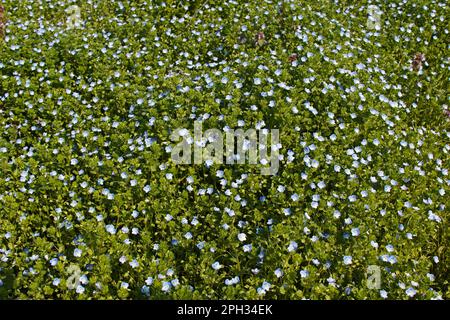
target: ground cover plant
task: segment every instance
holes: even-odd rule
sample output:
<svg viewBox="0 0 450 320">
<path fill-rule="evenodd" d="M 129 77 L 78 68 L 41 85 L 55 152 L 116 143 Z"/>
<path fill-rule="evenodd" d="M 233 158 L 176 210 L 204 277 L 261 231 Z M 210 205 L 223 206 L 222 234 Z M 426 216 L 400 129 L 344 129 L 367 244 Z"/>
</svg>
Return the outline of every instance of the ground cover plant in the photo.
<svg viewBox="0 0 450 320">
<path fill-rule="evenodd" d="M 449 299 L 449 118 L 449 6 L 446 0 L 390 1 L 267 1 L 130 1 L 4 0 L 0 12 L 0 298 L 13 299 Z M 183 165 L 173 162 L 171 133 L 181 128 L 191 132 L 200 120 L 204 130 L 215 128 L 225 132 L 234 129 L 279 130 L 279 169 L 272 175 L 260 174 L 265 162 L 236 164 L 210 163 Z"/>
</svg>

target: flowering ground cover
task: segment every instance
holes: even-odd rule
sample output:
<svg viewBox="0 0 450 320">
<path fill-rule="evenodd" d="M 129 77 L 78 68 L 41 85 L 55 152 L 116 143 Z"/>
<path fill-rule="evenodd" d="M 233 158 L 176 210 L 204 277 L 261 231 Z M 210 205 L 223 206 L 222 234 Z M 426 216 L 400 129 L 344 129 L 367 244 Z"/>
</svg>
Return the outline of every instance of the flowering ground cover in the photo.
<svg viewBox="0 0 450 320">
<path fill-rule="evenodd" d="M 0 12 L 0 298 L 13 299 L 449 299 L 449 151 L 449 6 L 446 0 L 390 1 L 308 1 L 304 0 L 266 1 L 143 1 L 3 0 Z M 269 174 L 261 174 L 268 161 L 230 163 L 209 160 L 183 165 L 172 160 L 176 143 L 170 136 L 180 129 L 190 145 L 205 151 L 211 139 L 190 137 L 196 123 L 225 133 L 235 129 L 254 129 L 265 135 L 278 129 L 280 140 L 265 151 L 279 152 L 277 169 Z"/>
</svg>

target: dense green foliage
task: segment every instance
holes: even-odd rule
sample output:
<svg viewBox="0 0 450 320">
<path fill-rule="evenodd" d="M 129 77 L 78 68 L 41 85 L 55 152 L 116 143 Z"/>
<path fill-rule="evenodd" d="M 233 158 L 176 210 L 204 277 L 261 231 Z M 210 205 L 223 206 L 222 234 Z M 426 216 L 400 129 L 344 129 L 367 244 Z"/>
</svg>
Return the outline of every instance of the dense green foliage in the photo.
<svg viewBox="0 0 450 320">
<path fill-rule="evenodd" d="M 261 299 L 422 299 L 449 298 L 449 140 L 448 83 L 450 74 L 448 21 L 449 9 L 446 1 L 230 1 L 121 1 L 3 0 L 7 22 L 0 44 L 0 298 L 111 299 Z M 260 175 L 261 165 L 176 165 L 171 161 L 169 133 L 178 128 L 193 130 L 194 120 L 203 120 L 203 128 L 256 128 L 279 129 L 282 159 L 276 176 Z M 367 287 L 367 270 L 370 265 L 380 267 L 381 288 Z M 368 5 L 377 5 L 381 12 L 379 29 L 368 26 Z M 68 26 L 71 4 L 80 7 L 81 24 Z M 425 58 L 412 65 L 418 52 Z"/>
</svg>

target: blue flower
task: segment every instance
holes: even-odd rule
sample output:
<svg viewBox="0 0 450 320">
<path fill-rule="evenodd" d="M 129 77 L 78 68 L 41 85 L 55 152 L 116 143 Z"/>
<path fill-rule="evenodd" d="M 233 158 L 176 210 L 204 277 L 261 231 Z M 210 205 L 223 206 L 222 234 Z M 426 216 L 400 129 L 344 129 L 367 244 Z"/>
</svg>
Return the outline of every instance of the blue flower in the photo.
<svg viewBox="0 0 450 320">
<path fill-rule="evenodd" d="M 77 247 L 74 251 L 73 255 L 76 257 L 81 257 L 82 251 L 82 250 L 78 248 Z"/>
<path fill-rule="evenodd" d="M 116 229 L 113 225 L 109 224 L 105 226 L 107 232 L 114 235 L 116 233 Z"/>
<path fill-rule="evenodd" d="M 407 296 L 412 297 L 414 297 L 416 295 L 417 291 L 411 287 L 409 287 L 405 292 Z"/>
<path fill-rule="evenodd" d="M 85 291 L 85 289 L 82 285 L 78 285 L 76 289 L 76 292 L 79 294 L 83 294 Z"/>
<path fill-rule="evenodd" d="M 288 247 L 288 252 L 291 252 L 297 250 L 298 246 L 297 242 L 293 241 L 291 241 Z"/>
<path fill-rule="evenodd" d="M 214 270 L 218 270 L 223 266 L 221 265 L 220 264 L 220 263 L 216 261 L 216 263 L 215 261 L 212 265 L 212 267 Z"/>
<path fill-rule="evenodd" d="M 152 277 L 148 277 L 145 281 L 146 285 L 151 286 L 152 285 L 154 280 L 153 279 Z"/>
<path fill-rule="evenodd" d="M 139 265 L 138 261 L 135 259 L 134 259 L 128 264 L 133 268 L 137 268 Z"/>
<path fill-rule="evenodd" d="M 300 271 L 301 278 L 307 278 L 309 275 L 310 274 L 308 270 L 304 269 Z"/>
<path fill-rule="evenodd" d="M 279 268 L 278 268 L 274 271 L 274 275 L 275 274 L 277 278 L 279 278 L 283 276 L 283 271 Z"/>
<path fill-rule="evenodd" d="M 239 241 L 243 242 L 243 240 L 244 242 L 247 238 L 245 233 L 239 233 L 237 237 L 238 237 Z"/>
<path fill-rule="evenodd" d="M 146 285 L 145 285 L 141 287 L 141 293 L 147 296 L 149 296 L 150 292 L 150 288 Z"/>
<path fill-rule="evenodd" d="M 161 290 L 164 292 L 168 292 L 170 289 L 172 285 L 171 282 L 163 282 Z"/>
<path fill-rule="evenodd" d="M 352 256 L 344 256 L 343 259 L 344 264 L 347 265 L 353 264 L 352 263 Z"/>
<path fill-rule="evenodd" d="M 54 258 L 50 260 L 51 267 L 52 266 L 56 266 L 56 265 L 58 262 L 58 258 Z"/>
</svg>

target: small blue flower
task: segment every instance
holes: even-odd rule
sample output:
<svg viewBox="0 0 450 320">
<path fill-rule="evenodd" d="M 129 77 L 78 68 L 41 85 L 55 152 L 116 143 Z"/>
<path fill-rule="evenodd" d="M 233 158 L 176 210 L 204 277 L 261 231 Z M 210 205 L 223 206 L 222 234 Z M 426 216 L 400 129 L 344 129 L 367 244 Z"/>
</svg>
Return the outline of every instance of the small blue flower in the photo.
<svg viewBox="0 0 450 320">
<path fill-rule="evenodd" d="M 416 295 L 417 291 L 411 287 L 409 287 L 405 292 L 407 296 L 412 297 L 414 297 Z"/>
<path fill-rule="evenodd" d="M 138 261 L 135 259 L 134 259 L 128 264 L 133 268 L 137 268 L 139 265 Z"/>
<path fill-rule="evenodd" d="M 282 277 L 284 273 L 283 272 L 280 268 L 277 268 L 274 272 L 274 273 L 278 279 L 279 278 Z"/>
<path fill-rule="evenodd" d="M 107 232 L 114 235 L 116 233 L 116 229 L 113 225 L 109 224 L 105 226 Z"/>
<path fill-rule="evenodd" d="M 223 266 L 221 265 L 220 264 L 220 263 L 216 261 L 216 263 L 215 261 L 212 265 L 212 267 L 214 270 L 218 270 Z"/>
<path fill-rule="evenodd" d="M 310 274 L 308 270 L 304 269 L 300 271 L 301 278 L 307 278 L 309 275 Z"/>
<path fill-rule="evenodd" d="M 50 260 L 51 267 L 52 266 L 56 266 L 58 262 L 58 258 L 54 258 Z"/>
<path fill-rule="evenodd" d="M 293 241 L 291 241 L 288 247 L 288 252 L 291 252 L 297 250 L 298 246 L 297 242 Z"/>
<path fill-rule="evenodd" d="M 54 278 L 52 282 L 52 283 L 54 286 L 58 286 L 59 285 L 61 280 L 59 279 L 61 278 Z"/>
<path fill-rule="evenodd" d="M 352 256 L 344 256 L 343 259 L 344 264 L 347 265 L 353 264 L 352 263 Z"/>
<path fill-rule="evenodd" d="M 153 279 L 152 277 L 148 277 L 145 281 L 146 285 L 151 286 L 152 285 L 154 280 Z"/>
<path fill-rule="evenodd" d="M 162 287 L 161 291 L 162 290 L 164 292 L 168 292 L 170 289 L 172 285 L 171 282 L 163 282 Z"/>
<path fill-rule="evenodd" d="M 82 285 L 78 285 L 76 289 L 76 292 L 79 294 L 83 294 L 85 291 L 85 289 Z"/>
<path fill-rule="evenodd" d="M 142 285 L 141 292 L 141 293 L 147 296 L 149 296 L 150 292 L 150 288 L 146 285 L 144 285 L 143 287 Z"/>
<path fill-rule="evenodd" d="M 78 248 L 77 247 L 74 251 L 73 255 L 76 257 L 81 257 L 82 251 L 82 250 Z"/>
</svg>

